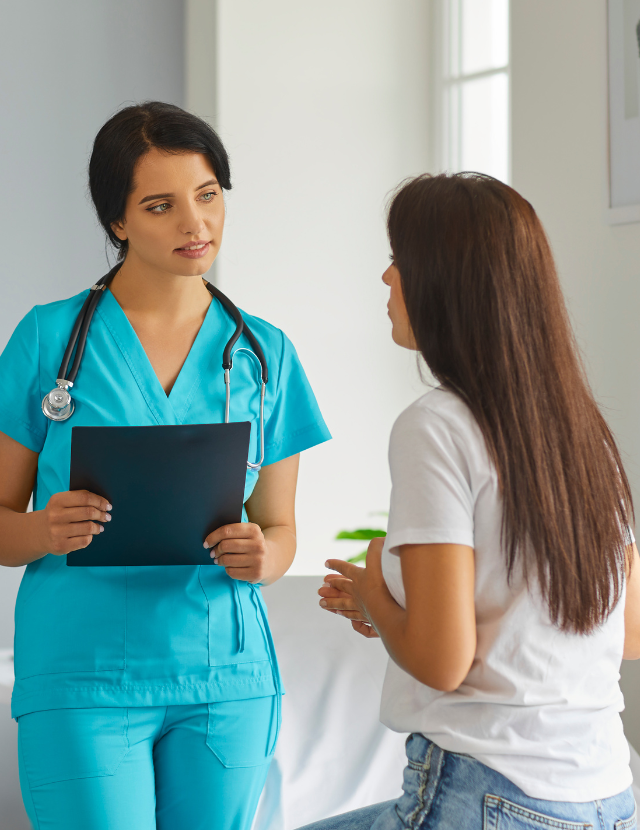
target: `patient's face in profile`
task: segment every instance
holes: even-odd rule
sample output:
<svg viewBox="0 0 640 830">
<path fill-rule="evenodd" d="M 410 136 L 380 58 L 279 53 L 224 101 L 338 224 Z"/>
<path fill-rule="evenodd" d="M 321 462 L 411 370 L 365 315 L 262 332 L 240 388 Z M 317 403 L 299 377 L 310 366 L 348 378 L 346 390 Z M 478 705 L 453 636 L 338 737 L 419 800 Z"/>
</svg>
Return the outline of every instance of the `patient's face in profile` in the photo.
<svg viewBox="0 0 640 830">
<path fill-rule="evenodd" d="M 395 265 L 391 264 L 382 277 L 383 282 L 390 288 L 390 296 L 388 304 L 388 314 L 392 323 L 392 338 L 397 345 L 412 350 L 418 350 L 411 328 L 402 290 L 400 273 Z"/>
<path fill-rule="evenodd" d="M 153 147 L 136 165 L 132 190 L 127 199 L 124 220 L 113 225 L 113 230 L 119 238 L 128 240 L 129 246 L 126 259 L 161 272 L 187 276 L 203 275 L 209 270 L 220 248 L 225 214 L 222 191 L 210 162 L 204 154 L 189 152 L 169 153 Z"/>
</svg>

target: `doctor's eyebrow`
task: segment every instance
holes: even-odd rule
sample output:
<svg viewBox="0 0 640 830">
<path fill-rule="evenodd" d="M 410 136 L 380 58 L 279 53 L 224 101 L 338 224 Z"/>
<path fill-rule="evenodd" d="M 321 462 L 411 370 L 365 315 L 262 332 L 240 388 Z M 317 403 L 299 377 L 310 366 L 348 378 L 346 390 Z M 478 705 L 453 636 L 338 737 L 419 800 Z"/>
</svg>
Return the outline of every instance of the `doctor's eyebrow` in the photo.
<svg viewBox="0 0 640 830">
<path fill-rule="evenodd" d="M 176 195 L 172 193 L 165 193 L 152 195 L 147 196 L 140 200 L 139 205 L 151 201 L 162 198 L 172 198 Z M 208 186 L 218 185 L 218 181 L 215 179 L 211 179 L 196 188 L 194 192 L 196 192 Z"/>
</svg>

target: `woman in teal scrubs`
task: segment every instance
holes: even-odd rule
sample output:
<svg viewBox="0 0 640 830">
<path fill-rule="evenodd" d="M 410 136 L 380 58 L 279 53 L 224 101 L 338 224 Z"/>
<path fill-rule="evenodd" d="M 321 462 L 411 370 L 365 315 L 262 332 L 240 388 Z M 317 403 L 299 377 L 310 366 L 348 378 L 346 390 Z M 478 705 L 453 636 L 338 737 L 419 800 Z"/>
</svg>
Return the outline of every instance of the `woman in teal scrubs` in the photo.
<svg viewBox="0 0 640 830">
<path fill-rule="evenodd" d="M 119 509 L 94 493 L 68 490 L 72 426 L 169 425 L 223 422 L 225 391 L 221 353 L 235 326 L 227 312 L 207 291 L 202 279 L 219 251 L 224 221 L 223 189 L 231 187 L 227 155 L 215 132 L 204 122 L 174 106 L 154 102 L 121 110 L 98 132 L 90 164 L 90 186 L 98 217 L 123 262 L 93 317 L 80 370 L 72 391 L 76 409 L 71 419 L 56 423 L 45 418 L 40 403 L 54 384 L 66 343 L 87 291 L 69 299 L 33 308 L 21 321 L 0 358 L 2 387 L 13 392 L 0 400 L 0 564 L 26 567 L 16 606 L 14 717 L 18 719 L 20 777 L 25 804 L 34 828 L 69 830 L 198 830 L 242 830 L 250 827 L 279 729 L 281 684 L 260 588 L 285 574 L 296 551 L 294 501 L 299 453 L 330 437 L 292 344 L 282 332 L 257 317 L 244 316 L 265 353 L 270 375 L 265 400 L 265 460 L 260 472 L 247 472 L 243 522 L 215 530 L 204 542 L 214 560 L 212 566 L 130 567 L 66 567 L 66 553 L 88 547 Z M 249 460 L 257 458 L 259 401 L 255 364 L 239 356 L 234 363 L 231 421 L 252 421 Z M 33 492 L 34 511 L 25 512 Z"/>
</svg>

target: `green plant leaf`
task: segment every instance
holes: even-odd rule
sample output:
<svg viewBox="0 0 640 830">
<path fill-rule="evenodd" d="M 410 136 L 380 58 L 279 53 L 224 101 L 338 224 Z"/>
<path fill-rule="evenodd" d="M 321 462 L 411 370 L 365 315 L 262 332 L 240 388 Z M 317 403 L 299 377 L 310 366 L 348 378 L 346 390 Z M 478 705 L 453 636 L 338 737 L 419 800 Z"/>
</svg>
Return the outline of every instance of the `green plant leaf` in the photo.
<svg viewBox="0 0 640 830">
<path fill-rule="evenodd" d="M 357 555 L 346 560 L 348 562 L 354 564 L 366 560 L 367 552 L 366 550 Z"/>
<path fill-rule="evenodd" d="M 379 529 L 358 529 L 354 531 L 340 531 L 335 538 L 338 540 L 369 540 L 380 537 L 386 537 L 386 531 Z"/>
</svg>

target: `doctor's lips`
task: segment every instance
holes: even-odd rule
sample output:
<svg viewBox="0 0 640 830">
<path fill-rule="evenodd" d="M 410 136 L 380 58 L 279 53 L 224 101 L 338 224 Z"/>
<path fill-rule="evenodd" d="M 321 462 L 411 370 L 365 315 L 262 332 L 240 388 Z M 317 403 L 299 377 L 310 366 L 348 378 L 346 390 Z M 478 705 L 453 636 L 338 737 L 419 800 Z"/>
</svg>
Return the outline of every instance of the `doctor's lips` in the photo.
<svg viewBox="0 0 640 830">
<path fill-rule="evenodd" d="M 182 247 L 174 249 L 174 253 L 187 258 L 195 259 L 203 257 L 208 253 L 210 246 L 210 241 L 198 240 L 190 243 Z"/>
</svg>

